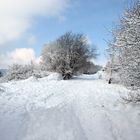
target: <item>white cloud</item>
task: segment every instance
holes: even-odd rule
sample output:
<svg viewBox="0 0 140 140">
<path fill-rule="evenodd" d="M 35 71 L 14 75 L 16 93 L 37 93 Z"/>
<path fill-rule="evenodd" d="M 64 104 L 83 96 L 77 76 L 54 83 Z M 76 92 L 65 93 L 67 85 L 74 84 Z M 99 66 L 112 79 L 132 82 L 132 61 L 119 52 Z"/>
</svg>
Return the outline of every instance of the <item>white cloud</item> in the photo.
<svg viewBox="0 0 140 140">
<path fill-rule="evenodd" d="M 50 17 L 51 16 L 61 17 L 62 12 L 67 8 L 69 1 L 70 0 L 0 0 L 0 45 L 2 45 L 7 42 L 15 40 L 21 37 L 31 26 L 33 21 L 33 17 L 38 16 Z"/>
<path fill-rule="evenodd" d="M 35 58 L 35 53 L 33 49 L 31 48 L 18 48 L 13 51 L 11 52 L 6 53 L 8 54 L 2 55 L 0 56 L 0 60 L 3 60 L 1 61 L 0 62 L 0 68 L 5 68 L 9 65 L 11 65 L 15 63 L 18 64 L 28 64 L 32 62 L 30 61 L 37 62 L 35 61 L 39 59 L 37 58 Z"/>
</svg>

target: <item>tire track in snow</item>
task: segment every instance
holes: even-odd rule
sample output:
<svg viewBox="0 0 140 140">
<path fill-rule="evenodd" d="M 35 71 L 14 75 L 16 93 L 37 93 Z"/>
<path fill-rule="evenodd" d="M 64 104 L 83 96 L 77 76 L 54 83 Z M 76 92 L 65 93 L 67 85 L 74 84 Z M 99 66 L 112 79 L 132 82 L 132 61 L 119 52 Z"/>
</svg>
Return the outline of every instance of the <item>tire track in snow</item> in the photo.
<svg viewBox="0 0 140 140">
<path fill-rule="evenodd" d="M 26 120 L 26 131 L 24 136 L 22 140 L 63 140 L 88 140 L 85 135 L 80 123 L 79 118 L 75 115 L 74 110 L 71 105 L 72 104 L 66 104 L 60 107 L 59 106 L 47 109 L 38 109 L 33 111 L 29 113 L 29 120 Z"/>
<path fill-rule="evenodd" d="M 95 93 L 98 100 L 98 103 L 96 100 L 94 95 L 94 98 L 91 98 L 90 94 L 83 93 L 83 94 L 80 99 L 78 94 L 77 96 L 77 91 L 75 91 L 75 95 L 77 99 L 75 105 L 77 109 L 77 117 L 78 115 L 81 122 L 83 128 L 88 138 L 88 140 L 100 140 L 98 139 L 105 140 L 118 140 L 120 139 L 118 133 L 119 135 L 119 131 L 118 128 L 116 128 L 111 120 L 111 119 L 108 114 L 107 110 L 103 107 L 103 103 L 101 99 L 102 97 L 103 96 L 99 93 L 103 90 L 101 88 L 100 90 L 96 90 L 96 93 Z M 94 91 L 92 90 L 91 92 L 90 86 L 88 90 L 88 88 L 86 89 L 89 93 Z M 90 128 L 91 125 L 95 125 L 94 128 L 95 126 L 94 130 Z M 93 100 L 91 103 L 91 99 Z M 84 88 L 83 91 L 85 92 Z M 82 87 L 84 87 L 83 85 Z M 95 110 L 95 114 L 94 112 Z M 93 126 L 91 127 L 93 128 Z M 96 104 L 97 103 L 99 104 Z M 104 135 L 105 134 L 107 135 Z"/>
</svg>

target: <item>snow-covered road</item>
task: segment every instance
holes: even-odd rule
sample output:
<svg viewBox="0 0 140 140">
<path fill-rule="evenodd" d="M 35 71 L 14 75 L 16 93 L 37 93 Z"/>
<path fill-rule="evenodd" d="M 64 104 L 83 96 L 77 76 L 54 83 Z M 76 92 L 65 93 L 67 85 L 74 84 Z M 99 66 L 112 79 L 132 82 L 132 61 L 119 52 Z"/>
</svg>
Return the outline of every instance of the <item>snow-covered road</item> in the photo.
<svg viewBox="0 0 140 140">
<path fill-rule="evenodd" d="M 0 85 L 5 91 L 0 91 L 0 140 L 139 140 L 140 136 L 140 105 L 128 104 L 123 103 L 120 98 L 120 94 L 124 94 L 128 91 L 125 88 L 119 85 L 108 85 L 104 80 L 99 80 L 93 75 L 88 76 L 83 75 L 68 81 L 59 80 L 51 78 L 46 78 L 38 79 L 30 78 L 23 81 L 4 83 Z"/>
</svg>

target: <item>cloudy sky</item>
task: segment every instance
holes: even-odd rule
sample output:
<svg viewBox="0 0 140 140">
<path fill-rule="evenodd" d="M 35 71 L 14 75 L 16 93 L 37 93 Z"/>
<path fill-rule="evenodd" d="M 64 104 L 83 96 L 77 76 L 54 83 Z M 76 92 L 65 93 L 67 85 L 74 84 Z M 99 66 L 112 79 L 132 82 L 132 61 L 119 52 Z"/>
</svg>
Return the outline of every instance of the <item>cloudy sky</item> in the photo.
<svg viewBox="0 0 140 140">
<path fill-rule="evenodd" d="M 113 27 L 118 21 L 122 13 L 124 8 L 129 4 L 130 4 L 136 0 L 0 0 L 0 68 L 6 67 L 13 63 L 20 63 L 25 64 L 32 60 L 37 60 L 39 57 L 44 44 L 49 42 L 55 39 L 61 35 L 68 31 L 72 31 L 76 33 L 84 33 L 89 38 L 90 42 L 96 45 L 100 54 L 96 63 L 103 64 L 106 62 L 105 54 L 105 50 L 107 46 L 106 41 L 110 40 L 111 36 L 110 31 Z"/>
</svg>

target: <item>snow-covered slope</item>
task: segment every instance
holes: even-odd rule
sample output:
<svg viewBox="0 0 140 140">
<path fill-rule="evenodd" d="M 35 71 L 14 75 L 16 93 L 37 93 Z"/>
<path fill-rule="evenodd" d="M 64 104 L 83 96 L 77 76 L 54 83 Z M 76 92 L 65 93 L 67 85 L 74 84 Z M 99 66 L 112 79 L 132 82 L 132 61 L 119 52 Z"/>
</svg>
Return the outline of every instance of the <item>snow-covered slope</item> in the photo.
<svg viewBox="0 0 140 140">
<path fill-rule="evenodd" d="M 1 88 L 0 93 L 0 140 L 140 140 L 140 105 L 127 104 L 123 103 L 120 98 L 120 94 L 126 94 L 127 90 L 123 87 L 118 85 L 108 85 L 105 81 L 97 79 L 97 75 L 86 75 L 80 76 L 68 81 L 58 80 L 62 78 L 56 78 L 54 74 L 49 77 L 38 79 L 32 77 L 26 80 L 14 82 L 4 83 L 0 85 Z"/>
</svg>

